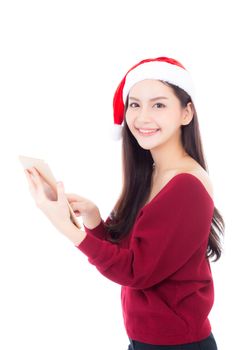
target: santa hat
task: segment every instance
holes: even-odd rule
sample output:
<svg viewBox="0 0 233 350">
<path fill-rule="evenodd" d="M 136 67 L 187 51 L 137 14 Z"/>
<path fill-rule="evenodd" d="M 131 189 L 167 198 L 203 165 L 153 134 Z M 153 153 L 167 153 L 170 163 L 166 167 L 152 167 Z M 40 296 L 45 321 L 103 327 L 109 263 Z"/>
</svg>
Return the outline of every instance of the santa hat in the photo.
<svg viewBox="0 0 233 350">
<path fill-rule="evenodd" d="M 138 82 L 147 79 L 154 79 L 166 81 L 175 85 L 181 88 L 188 93 L 194 102 L 194 96 L 195 90 L 193 82 L 190 74 L 182 64 L 176 60 L 172 58 L 164 57 L 157 57 L 159 58 L 145 59 L 141 61 L 128 70 L 128 71 L 118 86 L 115 92 L 113 100 L 114 124 L 112 131 L 112 138 L 115 140 L 119 140 L 122 135 L 122 131 L 124 116 L 124 109 L 127 96 L 132 86 Z"/>
</svg>

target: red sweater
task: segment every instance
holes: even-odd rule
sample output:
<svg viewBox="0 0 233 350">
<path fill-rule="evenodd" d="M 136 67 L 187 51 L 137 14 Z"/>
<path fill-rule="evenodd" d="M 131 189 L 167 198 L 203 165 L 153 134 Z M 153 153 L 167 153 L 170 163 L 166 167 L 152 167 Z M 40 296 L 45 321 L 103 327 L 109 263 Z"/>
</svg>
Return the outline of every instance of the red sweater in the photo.
<svg viewBox="0 0 233 350">
<path fill-rule="evenodd" d="M 114 282 L 121 285 L 121 295 L 123 318 L 128 337 L 141 342 L 157 345 L 175 345 L 199 341 L 209 336 L 211 332 L 211 327 L 208 316 L 214 301 L 214 289 L 212 275 L 209 260 L 205 257 L 214 209 L 214 204 L 213 200 L 200 180 L 192 174 L 186 173 L 181 173 L 172 178 L 149 203 L 142 207 L 137 216 L 129 235 L 118 244 L 106 241 L 107 233 L 103 220 L 95 229 L 89 229 L 84 226 L 87 235 L 77 248 L 87 256 L 89 262 L 95 266 L 102 275 Z"/>
</svg>

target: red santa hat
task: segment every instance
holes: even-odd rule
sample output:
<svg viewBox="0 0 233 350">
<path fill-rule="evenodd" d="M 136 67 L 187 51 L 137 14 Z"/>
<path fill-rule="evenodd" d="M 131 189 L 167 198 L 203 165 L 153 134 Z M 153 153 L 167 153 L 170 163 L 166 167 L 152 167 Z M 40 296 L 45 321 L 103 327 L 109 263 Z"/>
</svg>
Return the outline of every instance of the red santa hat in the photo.
<svg viewBox="0 0 233 350">
<path fill-rule="evenodd" d="M 193 82 L 189 72 L 186 69 L 180 62 L 172 58 L 164 57 L 157 57 L 159 58 L 145 59 L 136 64 L 131 68 L 128 71 L 118 86 L 115 92 L 113 100 L 114 124 L 112 134 L 112 138 L 115 140 L 119 140 L 122 135 L 122 131 L 124 116 L 124 109 L 127 96 L 132 86 L 138 82 L 147 79 L 153 79 L 166 81 L 175 85 L 181 88 L 187 92 L 190 96 L 193 102 L 195 90 Z"/>
</svg>

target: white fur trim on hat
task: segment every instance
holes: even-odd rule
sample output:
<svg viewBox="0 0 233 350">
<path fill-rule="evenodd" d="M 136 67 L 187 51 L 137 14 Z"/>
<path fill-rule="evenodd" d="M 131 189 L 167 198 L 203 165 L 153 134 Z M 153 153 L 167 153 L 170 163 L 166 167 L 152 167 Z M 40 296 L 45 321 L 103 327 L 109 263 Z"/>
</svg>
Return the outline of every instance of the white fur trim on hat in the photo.
<svg viewBox="0 0 233 350">
<path fill-rule="evenodd" d="M 162 80 L 167 81 L 173 84 L 178 86 L 184 90 L 190 95 L 193 100 L 195 99 L 195 90 L 192 79 L 189 72 L 185 69 L 176 65 L 170 63 L 158 61 L 154 61 L 148 62 L 142 64 L 138 66 L 132 70 L 127 74 L 125 84 L 123 90 L 123 100 L 125 104 L 128 93 L 133 85 L 140 81 L 147 79 L 151 79 Z"/>
<path fill-rule="evenodd" d="M 110 130 L 111 138 L 112 140 L 117 141 L 121 139 L 122 137 L 122 132 L 123 124 L 119 125 L 120 124 L 114 124 L 110 126 Z"/>
</svg>

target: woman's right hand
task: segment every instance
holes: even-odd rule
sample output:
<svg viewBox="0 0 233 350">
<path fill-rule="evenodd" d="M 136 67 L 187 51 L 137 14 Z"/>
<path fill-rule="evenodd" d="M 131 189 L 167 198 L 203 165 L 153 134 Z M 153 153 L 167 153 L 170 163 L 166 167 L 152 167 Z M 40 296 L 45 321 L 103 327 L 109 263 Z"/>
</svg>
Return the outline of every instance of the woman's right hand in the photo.
<svg viewBox="0 0 233 350">
<path fill-rule="evenodd" d="M 71 193 L 65 193 L 66 197 L 76 216 L 82 216 L 83 223 L 87 228 L 92 229 L 99 225 L 102 219 L 98 208 L 93 202 L 81 196 Z"/>
<path fill-rule="evenodd" d="M 89 216 L 97 210 L 98 210 L 98 208 L 93 202 L 88 199 L 76 194 L 72 193 L 65 193 L 66 196 L 68 201 L 74 212 L 77 217 L 79 216 L 86 217 L 84 216 Z"/>
</svg>

